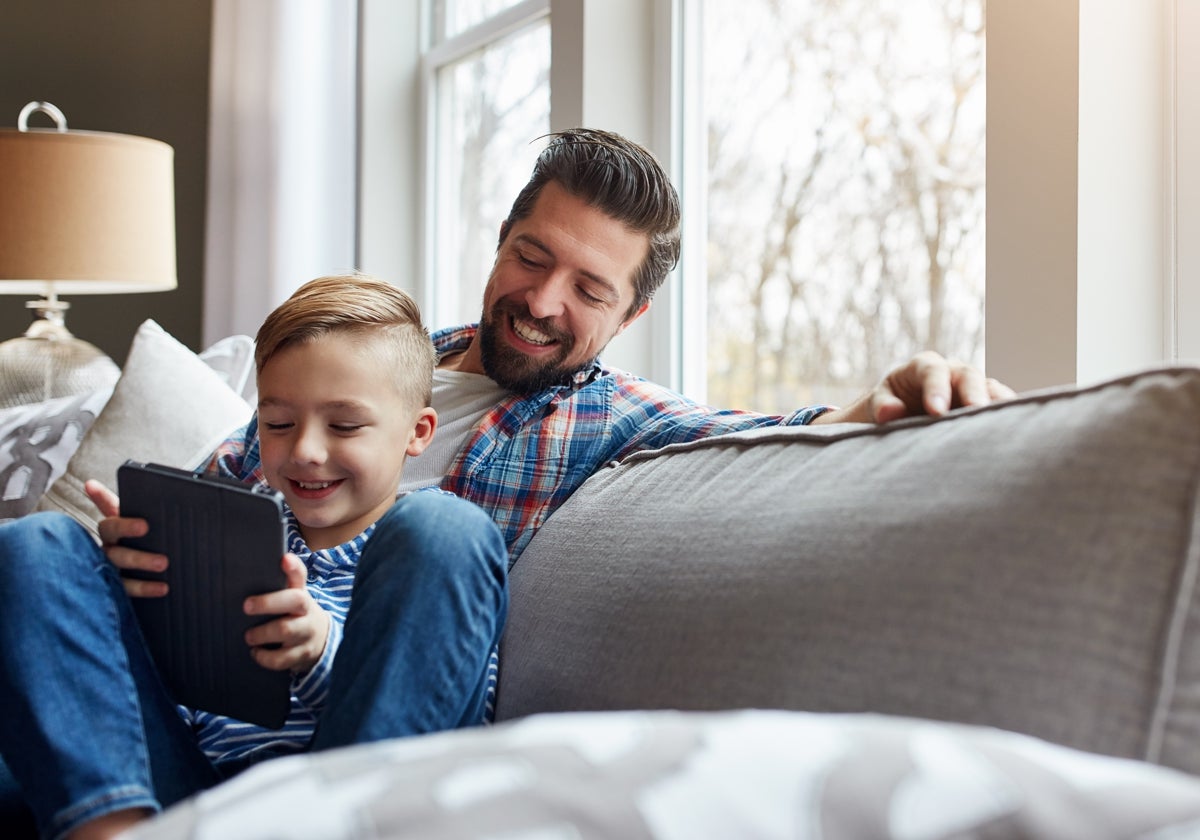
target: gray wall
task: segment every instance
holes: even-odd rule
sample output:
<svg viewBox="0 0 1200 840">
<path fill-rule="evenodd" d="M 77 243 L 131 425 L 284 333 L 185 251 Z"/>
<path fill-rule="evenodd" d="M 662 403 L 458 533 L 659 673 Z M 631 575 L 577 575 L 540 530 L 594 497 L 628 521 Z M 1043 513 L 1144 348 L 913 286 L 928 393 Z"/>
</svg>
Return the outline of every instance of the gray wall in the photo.
<svg viewBox="0 0 1200 840">
<path fill-rule="evenodd" d="M 178 289 L 172 291 L 130 295 L 100 295 L 65 297 L 71 305 L 66 322 L 75 335 L 95 344 L 122 364 L 137 325 L 151 317 L 185 344 L 198 351 L 201 337 L 209 67 L 212 0 L 1 0 L 0 5 L 0 126 L 15 128 L 20 109 L 31 100 L 50 101 L 64 111 L 70 128 L 132 134 L 162 140 L 175 148 L 175 170 Z M 0 296 L 0 340 L 24 332 L 30 319 L 22 296 Z M 32 125 L 50 127 L 49 118 L 39 114 L 30 119 Z"/>
</svg>

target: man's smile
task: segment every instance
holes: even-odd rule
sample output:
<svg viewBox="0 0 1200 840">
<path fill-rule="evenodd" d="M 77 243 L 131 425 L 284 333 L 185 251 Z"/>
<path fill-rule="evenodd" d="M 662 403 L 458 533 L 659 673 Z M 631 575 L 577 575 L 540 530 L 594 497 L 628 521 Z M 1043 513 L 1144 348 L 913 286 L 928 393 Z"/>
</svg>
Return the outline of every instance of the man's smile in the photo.
<svg viewBox="0 0 1200 840">
<path fill-rule="evenodd" d="M 520 320 L 515 316 L 510 315 L 510 324 L 513 331 L 517 336 L 528 343 L 540 346 L 546 346 L 556 342 L 555 338 L 537 329 L 530 323 L 526 321 Z"/>
</svg>

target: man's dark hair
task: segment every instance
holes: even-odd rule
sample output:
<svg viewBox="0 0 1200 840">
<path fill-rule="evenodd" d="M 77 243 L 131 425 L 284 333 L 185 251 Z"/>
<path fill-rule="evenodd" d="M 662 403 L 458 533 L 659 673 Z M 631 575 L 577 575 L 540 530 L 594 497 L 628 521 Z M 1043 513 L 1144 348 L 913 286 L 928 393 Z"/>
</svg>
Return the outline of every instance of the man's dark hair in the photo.
<svg viewBox="0 0 1200 840">
<path fill-rule="evenodd" d="M 662 167 L 647 149 L 617 134 L 596 129 L 576 128 L 551 135 L 549 143 L 539 156 L 530 179 L 515 200 L 502 230 L 498 246 L 502 244 L 513 224 L 529 216 L 544 186 L 551 181 L 634 231 L 648 235 L 649 249 L 633 280 L 635 298 L 626 318 L 652 298 L 678 260 L 680 252 L 680 206 L 677 192 Z"/>
</svg>

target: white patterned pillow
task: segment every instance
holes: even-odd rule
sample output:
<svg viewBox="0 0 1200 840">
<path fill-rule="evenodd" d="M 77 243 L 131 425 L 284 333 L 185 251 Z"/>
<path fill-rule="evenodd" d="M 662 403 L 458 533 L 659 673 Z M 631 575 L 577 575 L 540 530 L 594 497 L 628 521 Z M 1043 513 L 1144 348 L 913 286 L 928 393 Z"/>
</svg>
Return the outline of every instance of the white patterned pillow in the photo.
<svg viewBox="0 0 1200 840">
<path fill-rule="evenodd" d="M 0 520 L 16 518 L 31 512 L 48 487 L 65 472 L 69 460 L 111 395 L 112 389 L 107 388 L 89 393 L 61 397 L 37 403 L 0 410 Z"/>
<path fill-rule="evenodd" d="M 138 826 L 129 839 L 310 837 L 317 838 L 655 838 L 662 840 L 709 838 L 784 838 L 934 840 L 1073 838 L 1179 838 L 1200 836 L 1200 778 L 1140 761 L 1095 755 L 997 729 L 886 716 L 768 711 L 695 713 L 665 712 L 550 713 L 495 726 L 384 742 L 269 761 Z"/>
<path fill-rule="evenodd" d="M 107 403 L 82 440 L 64 471 L 37 504 L 37 510 L 57 510 L 73 516 L 95 533 L 98 512 L 83 491 L 84 481 L 95 478 L 116 489 L 116 468 L 128 458 L 188 468 L 197 466 L 223 438 L 248 419 L 253 408 L 227 382 L 228 372 L 219 373 L 150 319 L 138 328 L 120 378 Z"/>
</svg>

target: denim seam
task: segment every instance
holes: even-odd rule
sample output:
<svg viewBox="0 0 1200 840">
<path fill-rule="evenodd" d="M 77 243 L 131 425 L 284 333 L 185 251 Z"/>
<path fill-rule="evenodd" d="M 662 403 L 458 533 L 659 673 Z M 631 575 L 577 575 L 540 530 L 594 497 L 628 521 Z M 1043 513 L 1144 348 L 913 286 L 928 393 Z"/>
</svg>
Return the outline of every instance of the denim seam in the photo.
<svg viewBox="0 0 1200 840">
<path fill-rule="evenodd" d="M 59 812 L 51 822 L 51 836 L 61 838 L 77 828 L 81 821 L 93 819 L 115 811 L 133 808 L 147 808 L 157 813 L 161 809 L 151 791 L 140 785 L 127 785 L 116 788 Z"/>
</svg>

